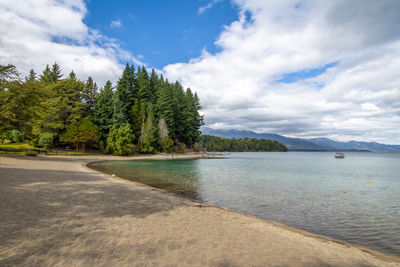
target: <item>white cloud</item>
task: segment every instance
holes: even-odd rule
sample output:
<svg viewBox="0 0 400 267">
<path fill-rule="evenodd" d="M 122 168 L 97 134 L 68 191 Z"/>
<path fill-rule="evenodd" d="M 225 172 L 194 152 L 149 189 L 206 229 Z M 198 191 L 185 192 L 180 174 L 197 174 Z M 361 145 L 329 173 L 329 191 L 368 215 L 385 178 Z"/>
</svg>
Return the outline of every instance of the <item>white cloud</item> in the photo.
<svg viewBox="0 0 400 267">
<path fill-rule="evenodd" d="M 120 20 L 113 20 L 112 22 L 111 20 L 110 27 L 113 28 L 119 28 L 123 25 L 122 24 Z"/>
<path fill-rule="evenodd" d="M 197 91 L 202 101 L 207 125 L 216 128 L 237 128 L 305 137 L 325 136 L 342 140 L 352 139 L 400 144 L 400 27 L 400 2 L 395 0 L 375 1 L 371 0 L 365 1 L 321 1 L 315 0 L 297 1 L 293 0 L 275 1 L 251 0 L 236 0 L 240 10 L 239 20 L 232 23 L 223 31 L 216 42 L 222 52 L 212 55 L 204 51 L 201 57 L 193 59 L 189 62 L 168 65 L 164 69 L 165 75 L 171 80 L 177 80 Z M 288 84 L 277 82 L 287 73 L 322 67 L 332 62 L 339 62 L 336 66 L 330 68 L 322 75 Z"/>
<path fill-rule="evenodd" d="M 56 62 L 61 65 L 63 71 L 66 75 L 73 69 L 80 79 L 85 79 L 90 75 L 100 84 L 104 84 L 106 80 L 116 81 L 120 75 L 123 67 L 120 63 L 120 59 L 126 62 L 140 62 L 128 52 L 121 49 L 117 41 L 106 37 L 94 29 L 89 28 L 83 21 L 87 13 L 87 9 L 83 0 L 72 0 L 65 1 L 47 0 L 25 1 L 14 1 L 0 0 L 0 64 L 14 64 L 21 73 L 26 75 L 31 67 L 38 72 L 42 71 L 46 64 L 52 64 Z"/>
<path fill-rule="evenodd" d="M 207 10 L 211 8 L 216 4 L 222 0 L 213 0 L 211 1 L 207 4 L 203 6 L 200 6 L 197 11 L 198 14 L 201 15 Z"/>
</svg>

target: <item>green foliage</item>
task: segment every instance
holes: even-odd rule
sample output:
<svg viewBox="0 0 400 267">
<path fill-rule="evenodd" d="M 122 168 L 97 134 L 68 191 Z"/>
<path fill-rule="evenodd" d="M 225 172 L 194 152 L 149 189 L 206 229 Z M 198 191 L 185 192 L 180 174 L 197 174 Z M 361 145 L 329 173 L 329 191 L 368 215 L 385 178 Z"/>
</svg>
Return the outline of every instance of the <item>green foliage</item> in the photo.
<svg viewBox="0 0 400 267">
<path fill-rule="evenodd" d="M 134 136 L 131 129 L 129 124 L 127 122 L 126 124 L 120 127 L 113 126 L 110 131 L 109 135 L 107 139 L 107 145 L 106 150 L 110 153 L 114 154 L 115 155 L 128 155 L 132 154 L 136 152 L 136 146 L 133 144 Z"/>
<path fill-rule="evenodd" d="M 1 88 L 3 83 L 14 81 L 18 80 L 19 73 L 17 71 L 15 66 L 10 64 L 6 65 L 0 65 L 0 90 Z"/>
<path fill-rule="evenodd" d="M 140 151 L 141 153 L 145 153 L 150 154 L 156 152 L 154 148 L 151 144 L 151 142 L 152 140 L 150 136 L 145 136 L 140 147 Z"/>
<path fill-rule="evenodd" d="M 22 142 L 24 138 L 23 135 L 23 133 L 17 130 L 13 130 L 9 133 L 8 137 L 11 142 L 16 143 Z"/>
<path fill-rule="evenodd" d="M 156 152 L 156 147 L 153 147 L 154 143 L 158 140 L 158 133 L 153 123 L 154 119 L 154 117 L 151 103 L 150 105 L 149 103 L 147 114 L 148 113 L 147 119 L 143 124 L 140 139 L 140 152 L 145 153 L 152 153 Z M 144 110 L 143 112 L 143 120 L 144 118 Z"/>
<path fill-rule="evenodd" d="M 124 110 L 124 104 L 119 95 L 115 95 L 114 99 L 113 108 L 114 106 L 113 117 L 113 125 L 117 126 L 121 126 L 127 123 L 128 123 L 127 114 Z"/>
<path fill-rule="evenodd" d="M 72 144 L 76 149 L 80 149 L 84 151 L 88 144 L 95 144 L 99 141 L 100 137 L 100 132 L 98 126 L 93 123 L 88 117 L 80 121 L 76 121 L 67 126 L 66 132 L 62 135 L 60 140 L 65 143 Z"/>
<path fill-rule="evenodd" d="M 184 153 L 186 148 L 186 145 L 183 143 L 179 142 L 174 148 L 173 146 L 173 152 L 178 153 Z"/>
<path fill-rule="evenodd" d="M 21 132 L 21 140 L 26 140 L 44 147 L 51 146 L 58 147 L 68 145 L 84 150 L 87 145 L 92 145 L 114 154 L 125 155 L 138 151 L 142 153 L 155 153 L 161 151 L 171 152 L 173 147 L 175 151 L 184 151 L 186 147 L 192 148 L 199 141 L 200 127 L 203 123 L 203 117 L 199 114 L 201 107 L 197 95 L 192 93 L 191 89 L 184 90 L 180 82 L 170 83 L 152 69 L 150 76 L 144 66 L 138 67 L 136 73 L 133 65 L 127 64 L 117 84 L 114 92 L 112 84 L 108 81 L 98 94 L 96 82 L 90 77 L 84 82 L 80 81 L 72 70 L 65 78 L 61 73 L 61 67 L 56 62 L 51 66 L 47 65 L 38 79 L 33 69 L 22 82 L 18 77 L 18 73 L 13 65 L 0 66 L 0 138 L 2 142 L 13 139 L 8 135 L 14 130 Z"/>
<path fill-rule="evenodd" d="M 92 77 L 89 76 L 89 77 L 85 83 L 82 93 L 82 99 L 85 104 L 86 104 L 85 115 L 87 116 L 91 115 L 95 107 L 98 88 L 96 83 L 93 81 Z"/>
<path fill-rule="evenodd" d="M 271 140 L 259 139 L 248 138 L 234 139 L 236 138 L 231 139 L 213 136 L 205 135 L 200 135 L 200 146 L 205 148 L 209 151 L 217 151 L 240 152 L 257 152 L 276 151 L 285 152 L 289 149 L 283 144 L 276 141 Z"/>
<path fill-rule="evenodd" d="M 135 87 L 135 78 L 134 67 L 127 64 L 124 70 L 122 75 L 117 84 L 115 95 L 115 110 L 118 114 L 115 119 L 121 125 L 126 122 L 132 122 L 131 117 L 131 112 L 133 103 L 135 98 L 137 94 L 137 91 Z"/>
<path fill-rule="evenodd" d="M 22 82 L 17 80 L 11 82 L 3 83 L 0 92 L 0 132 L 15 130 L 22 132 L 25 138 L 32 138 L 32 130 L 35 120 L 39 115 L 42 105 L 41 101 L 47 95 L 43 86 L 40 82 L 34 81 L 30 81 Z"/>
<path fill-rule="evenodd" d="M 114 103 L 114 94 L 111 82 L 107 81 L 105 85 L 101 90 L 95 100 L 95 105 L 93 111 L 93 117 L 94 121 L 99 127 L 102 134 L 102 141 L 104 142 L 107 138 L 108 134 L 110 130 L 113 125 Z"/>
<path fill-rule="evenodd" d="M 56 63 L 55 62 L 52 66 L 51 70 L 48 64 L 40 77 L 40 81 L 45 85 L 52 84 L 50 83 L 55 83 L 60 80 L 61 76 L 62 78 L 61 70 L 60 66 Z"/>
<path fill-rule="evenodd" d="M 42 147 L 46 148 L 51 147 L 54 143 L 55 138 L 55 134 L 53 133 L 42 133 L 40 136 L 38 143 L 39 146 Z"/>
<path fill-rule="evenodd" d="M 172 147 L 174 143 L 174 141 L 168 136 L 164 138 L 163 138 L 161 143 L 163 150 L 164 153 L 171 153 L 172 151 Z"/>
<path fill-rule="evenodd" d="M 6 144 L 0 144 L 0 148 L 18 149 L 31 149 L 33 148 L 32 145 L 31 145 L 27 143 L 8 143 Z"/>
</svg>

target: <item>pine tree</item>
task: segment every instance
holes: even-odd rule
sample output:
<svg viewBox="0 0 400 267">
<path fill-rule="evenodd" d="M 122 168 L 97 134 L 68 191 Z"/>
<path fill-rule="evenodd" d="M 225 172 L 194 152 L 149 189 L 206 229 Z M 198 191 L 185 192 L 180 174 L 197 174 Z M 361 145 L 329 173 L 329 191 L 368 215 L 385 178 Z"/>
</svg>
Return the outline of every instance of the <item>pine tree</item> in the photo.
<svg viewBox="0 0 400 267">
<path fill-rule="evenodd" d="M 118 101 L 118 111 L 122 114 L 118 115 L 123 117 L 131 123 L 132 121 L 132 116 L 131 112 L 133 103 L 136 96 L 136 92 L 134 83 L 135 79 L 134 68 L 129 66 L 128 63 L 125 68 L 121 77 L 118 82 L 115 94 Z"/>
<path fill-rule="evenodd" d="M 87 106 L 86 111 L 87 116 L 91 114 L 94 108 L 96 99 L 98 92 L 97 93 L 98 89 L 97 84 L 93 81 L 92 77 L 89 76 L 89 77 L 86 82 L 85 85 L 84 89 L 82 93 L 82 98 L 84 102 L 85 102 Z"/>
<path fill-rule="evenodd" d="M 175 142 L 177 144 L 181 141 L 185 141 L 185 122 L 187 113 L 185 111 L 185 102 L 186 102 L 184 90 L 183 89 L 179 82 L 177 82 L 172 86 L 173 94 L 173 99 L 172 103 L 174 118 L 174 122 L 175 126 L 173 132 L 174 132 Z"/>
<path fill-rule="evenodd" d="M 51 73 L 52 82 L 56 82 L 62 78 L 60 77 L 64 76 L 61 74 L 61 69 L 59 65 L 55 62 L 52 66 Z"/>
<path fill-rule="evenodd" d="M 141 102 L 141 103 L 145 103 L 147 104 L 152 102 L 152 93 L 150 90 L 150 84 L 148 74 L 146 69 L 143 65 L 142 68 L 138 68 L 138 74 L 137 72 L 136 82 L 138 90 L 138 96 Z"/>
<path fill-rule="evenodd" d="M 99 126 L 101 132 L 103 137 L 103 141 L 105 141 L 111 128 L 113 124 L 114 104 L 114 94 L 111 82 L 107 81 L 105 85 L 100 92 L 96 98 L 95 105 L 93 111 L 94 122 Z"/>
<path fill-rule="evenodd" d="M 0 88 L 2 83 L 14 81 L 18 80 L 19 74 L 14 65 L 10 64 L 6 65 L 1 65 L 0 63 Z"/>
<path fill-rule="evenodd" d="M 69 79 L 73 80 L 77 80 L 77 77 L 73 70 L 72 70 L 69 75 L 68 78 Z"/>
<path fill-rule="evenodd" d="M 153 104 L 155 104 L 157 100 L 161 86 L 161 82 L 158 77 L 154 69 L 153 68 L 149 79 L 149 85 L 151 97 L 150 102 Z"/>
<path fill-rule="evenodd" d="M 127 115 L 126 114 L 124 109 L 124 105 L 123 101 L 120 100 L 120 96 L 116 94 L 114 98 L 114 102 L 113 107 L 114 107 L 113 116 L 113 127 L 115 127 L 117 128 L 128 123 Z"/>
<path fill-rule="evenodd" d="M 32 69 L 31 69 L 28 76 L 26 78 L 25 76 L 25 81 L 28 82 L 32 82 L 36 81 L 37 77 L 36 79 L 36 74 L 34 70 Z"/>
<path fill-rule="evenodd" d="M 175 134 L 175 127 L 174 112 L 173 108 L 171 87 L 168 83 L 168 81 L 166 81 L 162 86 L 160 91 L 160 95 L 157 102 L 156 107 L 158 113 L 160 118 L 164 120 L 167 126 L 169 136 L 174 139 L 175 137 L 174 132 Z"/>
<path fill-rule="evenodd" d="M 40 81 L 46 85 L 47 85 L 53 82 L 52 71 L 50 69 L 48 63 L 43 71 L 42 75 L 40 77 Z"/>
</svg>

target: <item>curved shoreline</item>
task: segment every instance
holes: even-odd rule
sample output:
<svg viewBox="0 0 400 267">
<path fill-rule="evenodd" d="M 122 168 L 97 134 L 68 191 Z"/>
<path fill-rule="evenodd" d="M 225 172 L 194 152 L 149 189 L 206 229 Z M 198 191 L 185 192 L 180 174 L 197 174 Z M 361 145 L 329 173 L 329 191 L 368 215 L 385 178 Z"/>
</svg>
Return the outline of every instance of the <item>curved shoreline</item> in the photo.
<svg viewBox="0 0 400 267">
<path fill-rule="evenodd" d="M 355 247 L 376 257 L 383 260 L 395 261 L 400 263 L 400 258 L 393 255 L 378 251 L 371 248 L 360 245 L 355 243 L 351 243 L 344 240 L 337 239 L 327 236 L 310 232 L 292 227 L 286 225 L 282 223 L 268 219 L 262 218 L 252 214 L 244 212 L 233 211 L 228 208 L 224 208 L 204 201 L 188 197 L 185 196 L 166 189 L 155 187 L 136 181 L 128 179 L 92 168 L 89 164 L 94 164 L 114 160 L 106 160 L 102 161 L 94 161 L 88 162 L 83 164 L 85 167 L 103 174 L 108 175 L 114 179 L 119 179 L 141 185 L 149 188 L 149 189 L 158 191 L 162 193 L 170 194 L 176 197 L 195 202 L 201 205 L 214 208 L 219 209 L 225 212 L 230 212 L 239 214 L 264 221 L 266 222 L 293 232 L 302 234 L 302 235 L 318 239 L 324 242 L 328 241 L 333 242 L 350 247 Z M 204 157 L 204 154 L 202 157 L 198 157 L 191 155 L 185 157 L 184 154 L 180 154 L 174 158 L 162 157 L 164 158 L 153 158 L 152 155 L 145 156 L 138 158 L 136 157 L 122 160 L 162 160 L 185 159 L 204 159 L 216 156 L 216 154 L 211 155 Z"/>
<path fill-rule="evenodd" d="M 0 266 L 25 265 L 72 265 L 79 266 L 98 265 L 129 266 L 133 264 L 148 264 L 152 265 L 175 264 L 198 266 L 203 265 L 317 266 L 325 264 L 331 266 L 400 266 L 400 259 L 371 249 L 289 227 L 279 223 L 232 211 L 190 199 L 139 183 L 105 174 L 87 167 L 87 163 L 101 160 L 136 159 L 149 159 L 149 157 L 139 157 L 127 158 L 123 157 L 95 156 L 91 157 L 52 156 L 36 158 L 16 157 L 0 157 L 0 210 L 5 219 L 0 229 Z"/>
</svg>

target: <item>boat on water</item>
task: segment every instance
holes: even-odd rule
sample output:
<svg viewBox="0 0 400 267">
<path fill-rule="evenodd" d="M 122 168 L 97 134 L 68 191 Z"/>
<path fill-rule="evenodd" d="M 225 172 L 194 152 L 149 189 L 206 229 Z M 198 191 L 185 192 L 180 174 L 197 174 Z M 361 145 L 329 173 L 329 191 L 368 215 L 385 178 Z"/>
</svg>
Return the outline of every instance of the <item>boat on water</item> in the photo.
<svg viewBox="0 0 400 267">
<path fill-rule="evenodd" d="M 345 158 L 344 153 L 340 152 L 336 152 L 334 156 L 336 158 L 344 158 L 344 156 Z"/>
</svg>

